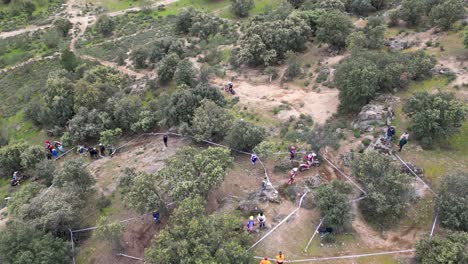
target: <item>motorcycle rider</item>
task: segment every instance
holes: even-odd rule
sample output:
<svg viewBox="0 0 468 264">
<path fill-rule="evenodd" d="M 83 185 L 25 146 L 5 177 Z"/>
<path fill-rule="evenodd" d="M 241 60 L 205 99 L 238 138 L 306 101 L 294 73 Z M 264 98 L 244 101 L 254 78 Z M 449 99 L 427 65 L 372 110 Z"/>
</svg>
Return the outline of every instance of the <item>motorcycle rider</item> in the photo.
<svg viewBox="0 0 468 264">
<path fill-rule="evenodd" d="M 297 167 L 296 167 L 292 169 L 289 174 L 289 178 L 288 183 L 289 185 L 293 183 L 294 181 L 295 176 L 297 175 L 298 169 Z"/>
<path fill-rule="evenodd" d="M 308 164 L 309 165 L 313 165 L 317 156 L 317 154 L 313 152 L 308 154 L 307 154 L 305 158 Z"/>
</svg>

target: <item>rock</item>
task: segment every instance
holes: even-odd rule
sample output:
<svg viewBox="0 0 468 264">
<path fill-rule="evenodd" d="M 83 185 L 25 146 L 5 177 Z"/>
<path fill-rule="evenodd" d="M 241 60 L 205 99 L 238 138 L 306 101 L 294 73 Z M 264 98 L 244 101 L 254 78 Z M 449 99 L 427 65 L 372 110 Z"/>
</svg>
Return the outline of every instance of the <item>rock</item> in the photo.
<svg viewBox="0 0 468 264">
<path fill-rule="evenodd" d="M 280 203 L 280 197 L 278 192 L 269 184 L 267 186 L 265 191 L 261 192 L 260 197 L 260 201 L 267 201 L 275 203 Z"/>
<path fill-rule="evenodd" d="M 287 215 L 281 214 L 274 216 L 272 219 L 273 222 L 276 223 L 277 223 L 283 220 Z"/>
<path fill-rule="evenodd" d="M 313 196 L 309 193 L 304 199 L 302 205 L 301 203 L 301 208 L 309 209 L 310 210 L 314 209 L 316 205 L 315 204 L 315 200 Z"/>
<path fill-rule="evenodd" d="M 297 184 L 295 184 L 290 186 L 285 189 L 285 194 L 288 195 L 286 196 L 292 200 L 292 201 L 299 202 L 300 197 L 306 192 L 310 190 L 309 188 L 305 186 L 301 186 Z"/>
<path fill-rule="evenodd" d="M 316 175 L 308 177 L 305 180 L 306 185 L 310 188 L 315 188 L 319 187 L 321 183 L 321 179 L 319 174 L 316 174 Z"/>
<path fill-rule="evenodd" d="M 370 144 L 369 145 L 364 151 L 364 153 L 366 153 L 370 151 L 375 151 L 384 154 L 391 155 L 392 153 L 392 151 L 391 146 L 386 146 L 388 145 L 383 144 L 383 138 L 380 137 L 374 142 Z"/>
<path fill-rule="evenodd" d="M 254 216 L 258 214 L 260 210 L 259 209 L 259 204 L 258 200 L 244 200 L 239 203 L 238 207 L 242 214 L 246 216 L 254 215 Z"/>
<path fill-rule="evenodd" d="M 407 49 L 413 46 L 414 44 L 414 43 L 407 40 L 393 38 L 389 38 L 391 39 L 385 41 L 384 44 L 386 46 L 393 50 L 400 50 Z"/>
<path fill-rule="evenodd" d="M 354 159 L 354 153 L 352 152 L 347 152 L 343 154 L 342 155 L 343 164 L 347 167 L 351 167 L 353 159 Z"/>
<path fill-rule="evenodd" d="M 369 104 L 363 106 L 360 112 L 357 117 L 352 124 L 354 129 L 358 129 L 364 132 L 373 132 L 376 126 L 382 126 L 390 123 L 394 115 L 394 110 L 395 106 L 400 100 L 400 98 L 392 96 L 379 96 L 373 101 Z"/>
<path fill-rule="evenodd" d="M 455 74 L 450 68 L 442 67 L 434 67 L 431 71 L 432 74 L 435 75 L 443 75 L 447 76 L 451 75 L 455 75 Z"/>
<path fill-rule="evenodd" d="M 409 166 L 407 167 L 403 164 L 401 164 L 400 172 L 405 173 L 412 175 L 413 175 L 411 171 L 408 168 L 408 167 L 420 177 L 422 177 L 424 176 L 423 173 L 424 172 L 422 168 L 415 165 L 411 163 L 407 162 L 405 163 Z"/>
<path fill-rule="evenodd" d="M 226 196 L 228 197 L 224 197 L 220 202 L 219 200 L 219 206 L 217 210 L 221 212 L 228 212 L 232 211 L 237 208 L 239 202 L 239 198 L 235 196 Z"/>
</svg>

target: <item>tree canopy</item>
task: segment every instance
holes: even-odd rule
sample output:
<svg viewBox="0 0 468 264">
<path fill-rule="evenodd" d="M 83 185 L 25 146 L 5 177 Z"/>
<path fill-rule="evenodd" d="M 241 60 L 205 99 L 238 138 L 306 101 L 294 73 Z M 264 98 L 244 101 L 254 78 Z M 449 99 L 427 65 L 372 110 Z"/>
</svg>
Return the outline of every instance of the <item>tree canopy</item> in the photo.
<svg viewBox="0 0 468 264">
<path fill-rule="evenodd" d="M 364 186 L 368 193 L 367 198 L 361 201 L 359 206 L 366 220 L 372 223 L 377 223 L 384 227 L 394 224 L 404 215 L 409 205 L 409 200 L 413 191 L 409 184 L 409 179 L 407 175 L 400 172 L 400 168 L 394 164 L 390 158 L 376 152 L 370 151 L 357 159 L 352 166 L 354 174 Z"/>
<path fill-rule="evenodd" d="M 194 115 L 192 121 L 192 125 L 189 129 L 189 132 L 194 136 L 195 140 L 199 141 L 204 140 L 213 140 L 216 142 L 222 140 L 229 130 L 230 126 L 231 126 L 233 117 L 223 108 L 219 106 L 215 103 L 207 99 L 203 99 L 200 106 L 195 110 Z"/>
<path fill-rule="evenodd" d="M 341 12 L 337 11 L 329 11 L 331 12 L 326 12 L 320 16 L 317 22 L 317 28 L 316 35 L 318 40 L 329 44 L 336 47 L 341 48 L 345 47 L 346 39 L 353 29 L 353 25 L 349 17 L 345 14 Z"/>
<path fill-rule="evenodd" d="M 247 233 L 238 231 L 242 229 L 242 224 L 239 220 L 239 216 L 231 214 L 216 214 L 207 216 L 205 210 L 205 203 L 203 198 L 195 196 L 194 198 L 184 200 L 172 214 L 169 227 L 163 230 L 153 241 L 150 247 L 145 250 L 145 262 L 150 263 L 244 263 L 251 263 L 251 253 L 246 253 L 245 249 L 251 241 Z"/>
<path fill-rule="evenodd" d="M 435 237 L 431 239 L 428 237 L 424 238 L 417 243 L 416 248 L 416 258 L 419 263 L 426 264 L 430 264 L 465 263 L 468 259 L 467 247 L 468 241 L 468 233 L 464 232 L 459 232 L 457 233 L 449 233 L 445 238 Z"/>
<path fill-rule="evenodd" d="M 226 141 L 231 148 L 246 151 L 250 151 L 263 140 L 265 136 L 265 132 L 264 128 L 257 126 L 242 120 L 240 120 L 233 123 L 232 127 L 230 128 L 226 137 Z"/>
<path fill-rule="evenodd" d="M 315 202 L 321 213 L 321 218 L 325 217 L 324 224 L 325 226 L 329 226 L 338 231 L 343 230 L 349 224 L 350 216 L 350 211 L 351 207 L 349 201 L 348 195 L 352 192 L 352 187 L 348 184 L 344 182 L 335 180 L 327 184 L 321 185 L 317 190 L 315 197 L 316 202 Z"/>
<path fill-rule="evenodd" d="M 408 99 L 403 108 L 404 112 L 411 118 L 410 129 L 414 134 L 415 138 L 421 141 L 425 146 L 429 146 L 435 141 L 446 138 L 458 131 L 466 117 L 467 111 L 465 105 L 456 99 L 453 94 L 441 92 L 434 94 L 430 94 L 426 92 L 418 93 Z"/>
<path fill-rule="evenodd" d="M 436 204 L 442 226 L 455 230 L 459 230 L 468 232 L 468 192 L 466 191 L 468 188 L 468 175 L 460 173 L 459 174 L 449 175 L 443 178 L 437 195 Z"/>
</svg>

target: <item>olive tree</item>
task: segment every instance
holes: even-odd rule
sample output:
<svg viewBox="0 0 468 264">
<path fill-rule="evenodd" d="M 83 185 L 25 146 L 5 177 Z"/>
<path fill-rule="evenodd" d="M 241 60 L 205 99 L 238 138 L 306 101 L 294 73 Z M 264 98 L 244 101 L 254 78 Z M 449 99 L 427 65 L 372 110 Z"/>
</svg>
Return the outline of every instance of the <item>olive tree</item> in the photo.
<svg viewBox="0 0 468 264">
<path fill-rule="evenodd" d="M 100 133 L 102 131 L 109 127 L 111 123 L 111 120 L 108 114 L 104 112 L 99 112 L 95 109 L 91 110 L 81 106 L 76 115 L 70 120 L 69 125 L 69 131 L 72 138 L 74 142 L 82 142 L 86 141 L 99 139 Z"/>
<path fill-rule="evenodd" d="M 118 252 L 122 248 L 121 244 L 121 240 L 123 235 L 124 226 L 119 222 L 109 222 L 107 218 L 108 217 L 102 216 L 99 220 L 96 231 L 95 231 L 98 238 L 106 240 L 107 242 L 111 244 L 113 250 Z"/>
<path fill-rule="evenodd" d="M 159 209 L 165 209 L 165 202 L 162 191 L 157 183 L 157 178 L 152 174 L 148 174 L 141 172 L 133 175 L 136 175 L 133 177 L 129 177 L 125 178 L 127 183 L 125 187 L 125 191 L 123 194 L 123 200 L 126 205 L 141 214 L 145 213 L 149 213 Z"/>
<path fill-rule="evenodd" d="M 249 14 L 249 10 L 253 8 L 254 6 L 254 1 L 252 0 L 231 0 L 231 5 L 230 7 L 231 11 L 235 16 L 240 17 L 247 17 Z"/>
<path fill-rule="evenodd" d="M 252 258 L 252 254 L 245 251 L 251 241 L 247 233 L 238 231 L 243 227 L 239 220 L 239 215 L 233 214 L 219 214 L 207 215 L 205 211 L 206 203 L 202 197 L 196 197 L 182 201 L 172 214 L 170 225 L 165 229 L 153 240 L 151 246 L 145 250 L 145 262 L 150 264 L 163 263 L 234 263 L 250 263 Z"/>
<path fill-rule="evenodd" d="M 403 0 L 401 8 L 399 12 L 401 20 L 402 19 L 411 25 L 418 25 L 422 18 L 425 13 L 425 4 L 424 0 Z"/>
<path fill-rule="evenodd" d="M 453 23 L 458 20 L 464 18 L 465 8 L 465 2 L 462 0 L 447 0 L 432 8 L 429 14 L 433 24 L 445 30 L 450 29 Z"/>
<path fill-rule="evenodd" d="M 353 25 L 349 17 L 345 14 L 341 12 L 337 11 L 331 11 L 325 13 L 321 15 L 317 22 L 318 26 L 316 32 L 317 39 L 322 42 L 341 48 L 345 47 L 346 39 L 353 29 Z"/>
<path fill-rule="evenodd" d="M 196 71 L 194 67 L 193 68 L 193 63 L 188 60 L 189 59 L 185 59 L 180 61 L 179 61 L 175 70 L 174 74 L 174 78 L 178 86 L 179 85 L 186 85 L 190 87 L 194 86 L 196 83 Z"/>
<path fill-rule="evenodd" d="M 409 201 L 412 194 L 412 188 L 409 184 L 409 179 L 407 175 L 400 172 L 400 168 L 394 164 L 390 158 L 379 153 L 370 151 L 358 158 L 353 164 L 353 172 L 363 185 L 367 191 L 367 197 L 360 202 L 359 206 L 366 220 L 372 223 L 378 223 L 381 227 L 386 227 L 396 223 L 404 215 L 409 205 Z"/>
<path fill-rule="evenodd" d="M 54 178 L 53 182 L 54 186 L 65 189 L 78 196 L 83 197 L 87 193 L 88 193 L 95 182 L 94 178 L 91 175 L 87 170 L 85 165 L 83 161 L 79 159 L 73 159 L 65 162 L 62 169 Z"/>
<path fill-rule="evenodd" d="M 334 230 L 340 231 L 345 229 L 346 225 L 348 225 L 350 220 L 350 211 L 351 207 L 349 202 L 348 195 L 352 193 L 352 187 L 348 184 L 344 182 L 335 180 L 329 183 L 321 185 L 317 190 L 315 196 L 316 204 L 321 213 L 321 217 L 324 218 L 325 217 L 324 223 L 326 226 L 330 226 L 334 228 Z"/>
<path fill-rule="evenodd" d="M 179 60 L 179 56 L 175 53 L 171 53 L 162 59 L 157 70 L 158 76 L 160 81 L 164 83 L 169 81 L 173 78 L 175 71 L 176 71 Z"/>
<path fill-rule="evenodd" d="M 250 151 L 264 139 L 265 135 L 265 130 L 261 127 L 252 124 L 243 120 L 238 121 L 234 122 L 226 137 L 226 141 L 231 148 L 240 150 L 245 151 Z"/>
<path fill-rule="evenodd" d="M 112 18 L 107 15 L 100 15 L 96 22 L 96 28 L 97 32 L 98 32 L 104 36 L 108 36 L 111 35 L 115 27 L 115 23 Z"/>
<path fill-rule="evenodd" d="M 430 94 L 426 92 L 417 93 L 408 99 L 403 108 L 404 112 L 411 118 L 410 129 L 414 134 L 415 138 L 421 141 L 425 146 L 430 146 L 433 142 L 447 137 L 457 132 L 462 125 L 466 117 L 467 111 L 466 106 L 461 102 L 457 100 L 453 94 L 441 92 L 434 94 Z"/>
<path fill-rule="evenodd" d="M 468 259 L 467 247 L 468 241 L 468 233 L 464 232 L 459 232 L 457 233 L 450 233 L 444 238 L 438 237 L 432 238 L 426 237 L 420 240 L 416 245 L 416 259 L 418 263 L 427 264 L 436 264 L 459 263 L 465 263 Z"/>
<path fill-rule="evenodd" d="M 194 137 L 196 141 L 209 140 L 218 141 L 222 140 L 228 131 L 232 123 L 232 116 L 223 108 L 219 106 L 215 103 L 207 99 L 203 99 L 200 106 L 195 110 L 191 126 L 188 130 Z"/>
<path fill-rule="evenodd" d="M 438 209 L 441 225 L 447 228 L 468 232 L 468 203 L 466 202 L 468 199 L 468 194 L 466 191 L 468 187 L 468 175 L 460 173 L 443 177 L 441 186 L 437 195 L 436 204 Z"/>
<path fill-rule="evenodd" d="M 25 149 L 21 154 L 21 164 L 22 168 L 26 169 L 27 171 L 32 172 L 36 169 L 36 165 L 40 162 L 46 158 L 45 152 L 43 148 L 39 146 L 35 145 L 32 145 Z"/>
</svg>

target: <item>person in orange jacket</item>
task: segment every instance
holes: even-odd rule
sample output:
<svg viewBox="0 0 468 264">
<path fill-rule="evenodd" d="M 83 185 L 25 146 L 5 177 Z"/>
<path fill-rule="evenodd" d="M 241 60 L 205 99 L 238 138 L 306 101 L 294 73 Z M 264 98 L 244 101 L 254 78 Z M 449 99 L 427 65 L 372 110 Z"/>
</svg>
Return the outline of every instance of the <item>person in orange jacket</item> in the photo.
<svg viewBox="0 0 468 264">
<path fill-rule="evenodd" d="M 271 263 L 268 259 L 267 257 L 263 257 L 265 258 L 261 260 L 260 263 L 261 264 L 271 264 Z"/>
<path fill-rule="evenodd" d="M 280 251 L 279 252 L 279 253 L 276 257 L 276 263 L 279 264 L 283 264 L 284 262 L 285 257 L 283 253 Z"/>
</svg>

